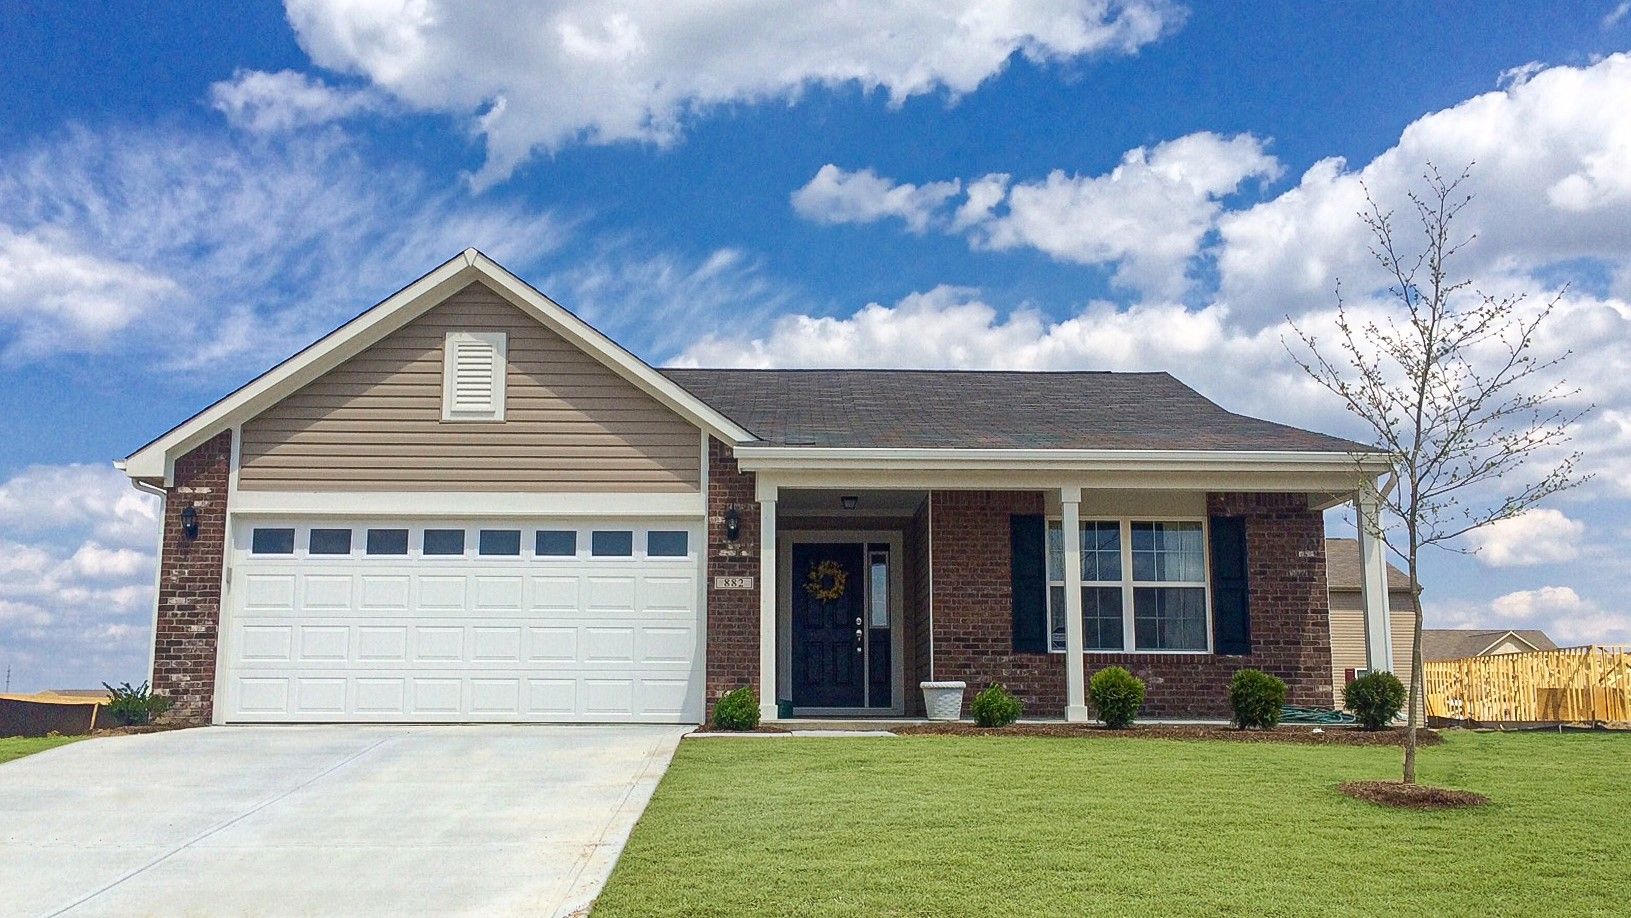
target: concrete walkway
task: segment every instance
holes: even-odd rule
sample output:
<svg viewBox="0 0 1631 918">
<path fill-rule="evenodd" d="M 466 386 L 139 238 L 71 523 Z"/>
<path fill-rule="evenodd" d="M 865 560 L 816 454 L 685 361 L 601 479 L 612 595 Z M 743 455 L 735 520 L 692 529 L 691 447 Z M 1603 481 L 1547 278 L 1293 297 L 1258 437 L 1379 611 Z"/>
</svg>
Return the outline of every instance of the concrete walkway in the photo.
<svg viewBox="0 0 1631 918">
<path fill-rule="evenodd" d="M 0 915 L 265 915 L 569 914 L 586 907 L 599 891 L 686 728 L 634 726 L 447 726 L 425 727 L 224 727 L 88 740 L 0 765 Z"/>
</svg>

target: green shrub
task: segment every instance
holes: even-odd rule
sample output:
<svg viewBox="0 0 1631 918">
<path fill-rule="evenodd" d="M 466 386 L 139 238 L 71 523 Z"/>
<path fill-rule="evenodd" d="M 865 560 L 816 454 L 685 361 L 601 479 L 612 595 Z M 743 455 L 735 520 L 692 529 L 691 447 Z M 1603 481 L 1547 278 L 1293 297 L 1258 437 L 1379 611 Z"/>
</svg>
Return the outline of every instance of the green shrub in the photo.
<svg viewBox="0 0 1631 918">
<path fill-rule="evenodd" d="M 1022 715 L 1022 702 L 1000 684 L 993 684 L 976 695 L 971 704 L 971 711 L 976 724 L 981 727 L 1005 727 L 1014 723 Z"/>
<path fill-rule="evenodd" d="M 736 731 L 746 731 L 755 729 L 760 724 L 760 710 L 758 697 L 751 687 L 743 686 L 722 696 L 715 706 L 713 724 L 720 729 Z"/>
<path fill-rule="evenodd" d="M 1394 674 L 1385 671 L 1371 673 L 1356 679 L 1344 688 L 1344 704 L 1367 730 L 1378 730 L 1388 726 L 1404 707 L 1406 700 L 1406 689 Z"/>
<path fill-rule="evenodd" d="M 1092 676 L 1089 687 L 1091 700 L 1100 720 L 1109 728 L 1120 729 L 1130 726 L 1134 721 L 1145 698 L 1145 683 L 1122 667 L 1112 666 L 1100 670 Z"/>
<path fill-rule="evenodd" d="M 1256 669 L 1244 669 L 1237 672 L 1231 680 L 1229 688 L 1229 696 L 1235 723 L 1240 729 L 1253 728 L 1272 729 L 1279 723 L 1288 690 L 1284 681 L 1272 675 Z"/>
<path fill-rule="evenodd" d="M 126 726 L 147 725 L 171 707 L 171 699 L 150 693 L 149 683 L 145 682 L 134 688 L 127 682 L 116 688 L 104 682 L 104 686 L 109 692 L 109 700 L 106 705 L 106 713 L 119 723 Z"/>
</svg>

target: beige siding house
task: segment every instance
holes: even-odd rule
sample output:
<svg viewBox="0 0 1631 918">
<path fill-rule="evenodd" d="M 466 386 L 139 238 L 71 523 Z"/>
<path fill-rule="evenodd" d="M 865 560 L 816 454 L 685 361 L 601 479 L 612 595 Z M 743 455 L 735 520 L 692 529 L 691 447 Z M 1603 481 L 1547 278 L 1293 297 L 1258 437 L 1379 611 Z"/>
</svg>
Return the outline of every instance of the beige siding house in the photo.
<svg viewBox="0 0 1631 918">
<path fill-rule="evenodd" d="M 1326 539 L 1326 546 L 1332 656 L 1332 679 L 1336 705 L 1340 708 L 1343 689 L 1354 673 L 1365 669 L 1367 656 L 1364 611 L 1361 586 L 1362 567 L 1359 542 L 1355 539 Z M 1389 562 L 1387 569 L 1392 644 L 1395 675 L 1408 686 L 1411 678 L 1411 643 L 1417 608 L 1408 590 L 1408 575 Z"/>
<path fill-rule="evenodd" d="M 1423 654 L 1426 661 L 1458 659 L 1481 656 L 1551 650 L 1559 648 L 1542 630 L 1466 629 L 1425 629 L 1423 635 Z"/>
</svg>

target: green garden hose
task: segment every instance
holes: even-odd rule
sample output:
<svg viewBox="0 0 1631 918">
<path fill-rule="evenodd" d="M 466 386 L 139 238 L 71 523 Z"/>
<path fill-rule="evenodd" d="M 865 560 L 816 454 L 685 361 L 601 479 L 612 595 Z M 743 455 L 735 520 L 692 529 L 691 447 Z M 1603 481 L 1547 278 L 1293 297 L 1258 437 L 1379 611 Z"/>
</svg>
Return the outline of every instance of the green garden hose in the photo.
<svg viewBox="0 0 1631 918">
<path fill-rule="evenodd" d="M 1357 723 L 1356 718 L 1346 712 L 1321 708 L 1283 705 L 1281 722 L 1287 724 L 1336 725 L 1348 725 Z"/>
</svg>

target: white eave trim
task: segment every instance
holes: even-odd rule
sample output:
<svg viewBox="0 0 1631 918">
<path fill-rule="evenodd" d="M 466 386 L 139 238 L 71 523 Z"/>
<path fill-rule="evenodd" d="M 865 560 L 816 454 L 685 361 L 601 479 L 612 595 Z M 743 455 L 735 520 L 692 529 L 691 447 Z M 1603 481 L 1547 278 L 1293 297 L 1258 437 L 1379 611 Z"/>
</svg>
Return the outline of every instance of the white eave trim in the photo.
<svg viewBox="0 0 1631 918">
<path fill-rule="evenodd" d="M 1188 450 L 997 449 L 917 448 L 906 449 L 797 447 L 744 444 L 733 449 L 742 471 L 858 469 L 935 471 L 1000 470 L 1119 471 L 1132 470 L 1217 472 L 1350 472 L 1369 479 L 1392 470 L 1386 455 L 1334 452 Z"/>
<path fill-rule="evenodd" d="M 418 491 L 410 492 L 264 491 L 239 489 L 233 496 L 230 511 L 234 516 L 322 517 L 442 517 L 489 518 L 536 517 L 550 518 L 573 517 L 582 518 L 639 516 L 696 518 L 703 515 L 707 504 L 701 492 L 458 492 Z"/>
<path fill-rule="evenodd" d="M 250 419 L 441 302 L 473 281 L 481 280 L 519 308 L 697 426 L 732 444 L 754 441 L 754 436 L 483 254 L 472 248 L 444 263 L 411 284 L 135 452 L 124 461 L 122 470 L 132 479 L 168 479 L 173 460 L 223 430 Z"/>
</svg>

